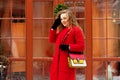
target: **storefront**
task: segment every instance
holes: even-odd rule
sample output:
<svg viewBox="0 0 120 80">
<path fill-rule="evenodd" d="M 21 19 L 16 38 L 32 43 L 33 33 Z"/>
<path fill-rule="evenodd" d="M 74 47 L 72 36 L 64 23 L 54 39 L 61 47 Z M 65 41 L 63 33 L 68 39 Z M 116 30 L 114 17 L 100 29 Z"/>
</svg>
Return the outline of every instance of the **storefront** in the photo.
<svg viewBox="0 0 120 80">
<path fill-rule="evenodd" d="M 9 57 L 10 63 L 8 69 L 8 73 L 6 79 L 7 80 L 49 80 L 49 71 L 54 51 L 54 49 L 55 45 L 50 43 L 48 40 L 49 30 L 53 22 L 54 18 L 53 10 L 56 5 L 62 3 L 66 4 L 74 13 L 77 18 L 78 21 L 84 32 L 86 45 L 85 52 L 87 63 L 87 67 L 84 69 L 77 69 L 77 71 L 76 80 L 117 80 L 118 77 L 119 79 L 120 72 L 120 68 L 117 66 L 120 66 L 120 53 L 120 19 L 120 0 L 0 0 L 0 42 L 4 47 L 5 51 L 4 49 L 5 54 Z"/>
</svg>

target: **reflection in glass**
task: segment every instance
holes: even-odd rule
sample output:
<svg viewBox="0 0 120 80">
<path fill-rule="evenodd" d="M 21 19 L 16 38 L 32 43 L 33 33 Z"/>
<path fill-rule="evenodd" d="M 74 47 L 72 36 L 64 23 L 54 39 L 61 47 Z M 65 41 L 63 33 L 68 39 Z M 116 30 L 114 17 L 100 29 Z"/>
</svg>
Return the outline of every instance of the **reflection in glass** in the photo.
<svg viewBox="0 0 120 80">
<path fill-rule="evenodd" d="M 105 62 L 99 61 L 94 61 L 93 64 L 93 80 L 106 80 L 106 66 Z"/>
<path fill-rule="evenodd" d="M 13 1 L 12 12 L 12 17 L 17 18 L 24 18 L 25 16 L 25 0 L 13 0 L 12 3 Z"/>
<path fill-rule="evenodd" d="M 107 20 L 108 29 L 107 27 L 108 35 L 108 37 L 111 38 L 116 37 L 120 37 L 120 26 L 117 22 L 113 22 L 113 20 Z"/>
<path fill-rule="evenodd" d="M 11 14 L 10 9 L 10 0 L 0 0 L 0 18 L 8 18 L 11 16 L 10 12 Z"/>
<path fill-rule="evenodd" d="M 11 53 L 11 49 L 10 51 L 11 48 L 11 45 L 10 44 L 11 40 L 9 39 L 0 39 L 0 55 L 6 55 L 4 56 L 9 57 Z"/>
<path fill-rule="evenodd" d="M 75 71 L 77 71 L 76 74 L 76 80 L 86 80 L 85 73 L 85 68 L 81 68 L 80 70 L 80 68 Z"/>
<path fill-rule="evenodd" d="M 19 22 L 23 20 L 13 20 L 14 22 L 12 22 L 11 27 L 11 37 L 13 38 L 18 37 L 25 38 L 26 34 L 25 36 L 26 31 L 26 27 L 24 22 Z M 15 22 L 15 21 L 16 21 L 17 22 Z"/>
<path fill-rule="evenodd" d="M 107 17 L 110 18 L 114 18 L 113 22 L 114 21 L 117 21 L 114 19 L 120 18 L 120 8 L 119 3 L 120 5 L 120 0 L 108 0 L 107 9 L 108 7 L 107 11 L 108 10 L 107 14 L 108 12 Z"/>
<path fill-rule="evenodd" d="M 105 18 L 106 16 L 105 12 L 106 10 L 105 11 L 106 7 L 106 0 L 91 0 L 93 1 L 92 4 L 92 14 L 93 18 Z"/>
<path fill-rule="evenodd" d="M 93 24 L 92 29 L 92 34 L 93 38 L 98 37 L 103 37 L 101 38 L 105 37 L 103 38 L 107 37 L 106 32 L 106 20 L 93 20 L 92 23 Z"/>
<path fill-rule="evenodd" d="M 74 8 L 76 11 L 76 17 L 79 18 L 85 18 L 85 1 L 83 0 L 77 0 L 76 3 L 76 7 Z"/>
<path fill-rule="evenodd" d="M 85 1 L 83 0 L 75 0 L 77 1 L 71 0 L 65 0 L 65 2 L 64 2 L 69 8 L 70 9 L 74 12 L 77 18 L 85 18 Z"/>
<path fill-rule="evenodd" d="M 44 18 L 53 17 L 53 1 L 52 0 L 50 1 L 51 0 L 47 1 L 35 0 L 33 0 L 33 17 L 36 18 L 40 18 L 40 17 Z"/>
<path fill-rule="evenodd" d="M 114 20 L 107 20 L 108 26 L 107 30 L 108 34 L 107 32 L 108 40 L 108 57 L 116 57 L 120 56 L 118 53 L 120 52 L 119 47 L 120 49 L 120 44 L 119 46 L 120 42 L 120 41 L 118 37 L 120 36 L 120 28 L 118 27 L 120 27 L 118 23 L 114 22 L 112 21 Z"/>
<path fill-rule="evenodd" d="M 0 20 L 0 36 L 3 37 L 10 37 L 10 32 L 11 22 L 10 24 L 11 20 L 9 19 L 4 19 Z"/>
<path fill-rule="evenodd" d="M 34 39 L 33 42 L 33 56 L 36 57 L 52 57 L 54 52 L 54 47 L 52 43 L 51 45 L 48 41 L 48 39 Z"/>
<path fill-rule="evenodd" d="M 119 80 L 120 78 L 120 61 L 110 61 L 112 62 L 108 62 L 108 67 L 107 65 L 108 71 L 107 69 L 108 73 L 108 80 Z"/>
<path fill-rule="evenodd" d="M 12 42 L 11 49 L 12 57 L 17 57 L 15 58 L 21 57 L 25 57 L 26 56 L 25 52 L 26 54 L 26 50 L 25 39 L 14 39 L 13 37 Z"/>
<path fill-rule="evenodd" d="M 13 61 L 13 62 L 11 62 L 10 67 L 8 68 L 8 75 L 7 75 L 7 80 L 26 80 L 26 70 L 25 71 L 26 67 L 25 67 L 25 62 L 24 61 Z M 11 72 L 12 71 L 12 72 Z M 12 74 L 11 74 L 12 73 Z"/>
<path fill-rule="evenodd" d="M 74 6 L 73 8 L 74 4 L 74 0 L 64 0 L 64 3 L 72 10 L 74 10 Z"/>
<path fill-rule="evenodd" d="M 120 40 L 116 39 L 109 39 L 108 42 L 108 57 L 120 57 L 119 51 L 120 53 L 120 48 L 119 43 L 120 45 Z"/>
<path fill-rule="evenodd" d="M 48 37 L 49 31 L 51 27 L 52 23 L 53 25 L 53 20 L 47 19 L 43 20 L 33 20 L 33 37 Z"/>
<path fill-rule="evenodd" d="M 94 39 L 93 42 L 93 57 L 105 57 L 106 55 L 106 40 L 104 39 Z"/>
<path fill-rule="evenodd" d="M 42 60 L 38 61 L 35 61 L 33 64 L 33 75 L 34 73 L 33 77 L 34 79 L 32 80 L 49 80 L 49 76 L 50 74 L 49 73 L 51 64 L 51 60 Z"/>
<path fill-rule="evenodd" d="M 79 25 L 82 29 L 85 35 L 86 32 L 85 25 L 85 20 L 78 20 L 80 19 L 77 20 Z"/>
</svg>

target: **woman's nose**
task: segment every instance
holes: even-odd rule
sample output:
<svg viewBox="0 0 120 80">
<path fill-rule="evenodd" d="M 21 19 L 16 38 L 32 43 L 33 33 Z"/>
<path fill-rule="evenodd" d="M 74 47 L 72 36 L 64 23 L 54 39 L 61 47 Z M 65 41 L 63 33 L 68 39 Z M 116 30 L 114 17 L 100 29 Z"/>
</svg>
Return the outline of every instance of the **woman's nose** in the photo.
<svg viewBox="0 0 120 80">
<path fill-rule="evenodd" d="M 61 22 L 65 22 L 65 20 L 61 20 Z"/>
</svg>

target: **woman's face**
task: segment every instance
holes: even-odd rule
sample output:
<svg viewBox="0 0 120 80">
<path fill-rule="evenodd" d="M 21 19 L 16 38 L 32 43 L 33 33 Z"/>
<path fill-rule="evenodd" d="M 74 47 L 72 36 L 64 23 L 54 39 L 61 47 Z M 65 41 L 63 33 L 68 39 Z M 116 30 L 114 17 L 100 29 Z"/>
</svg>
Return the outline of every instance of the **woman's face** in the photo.
<svg viewBox="0 0 120 80">
<path fill-rule="evenodd" d="M 63 25 L 64 26 L 68 27 L 69 25 L 69 17 L 67 13 L 64 13 L 60 15 L 61 22 Z"/>
</svg>

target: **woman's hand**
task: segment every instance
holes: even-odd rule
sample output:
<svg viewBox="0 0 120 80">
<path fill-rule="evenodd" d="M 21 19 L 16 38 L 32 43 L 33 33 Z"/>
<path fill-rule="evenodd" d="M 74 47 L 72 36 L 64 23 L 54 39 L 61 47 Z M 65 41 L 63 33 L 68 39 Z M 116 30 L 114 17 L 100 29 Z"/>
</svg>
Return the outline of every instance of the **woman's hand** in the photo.
<svg viewBox="0 0 120 80">
<path fill-rule="evenodd" d="M 58 47 L 62 50 L 69 50 L 69 45 L 65 44 L 62 44 Z"/>
<path fill-rule="evenodd" d="M 60 25 L 61 21 L 59 16 L 54 22 L 52 26 L 52 30 L 53 28 L 54 30 L 58 28 L 57 27 Z"/>
</svg>

